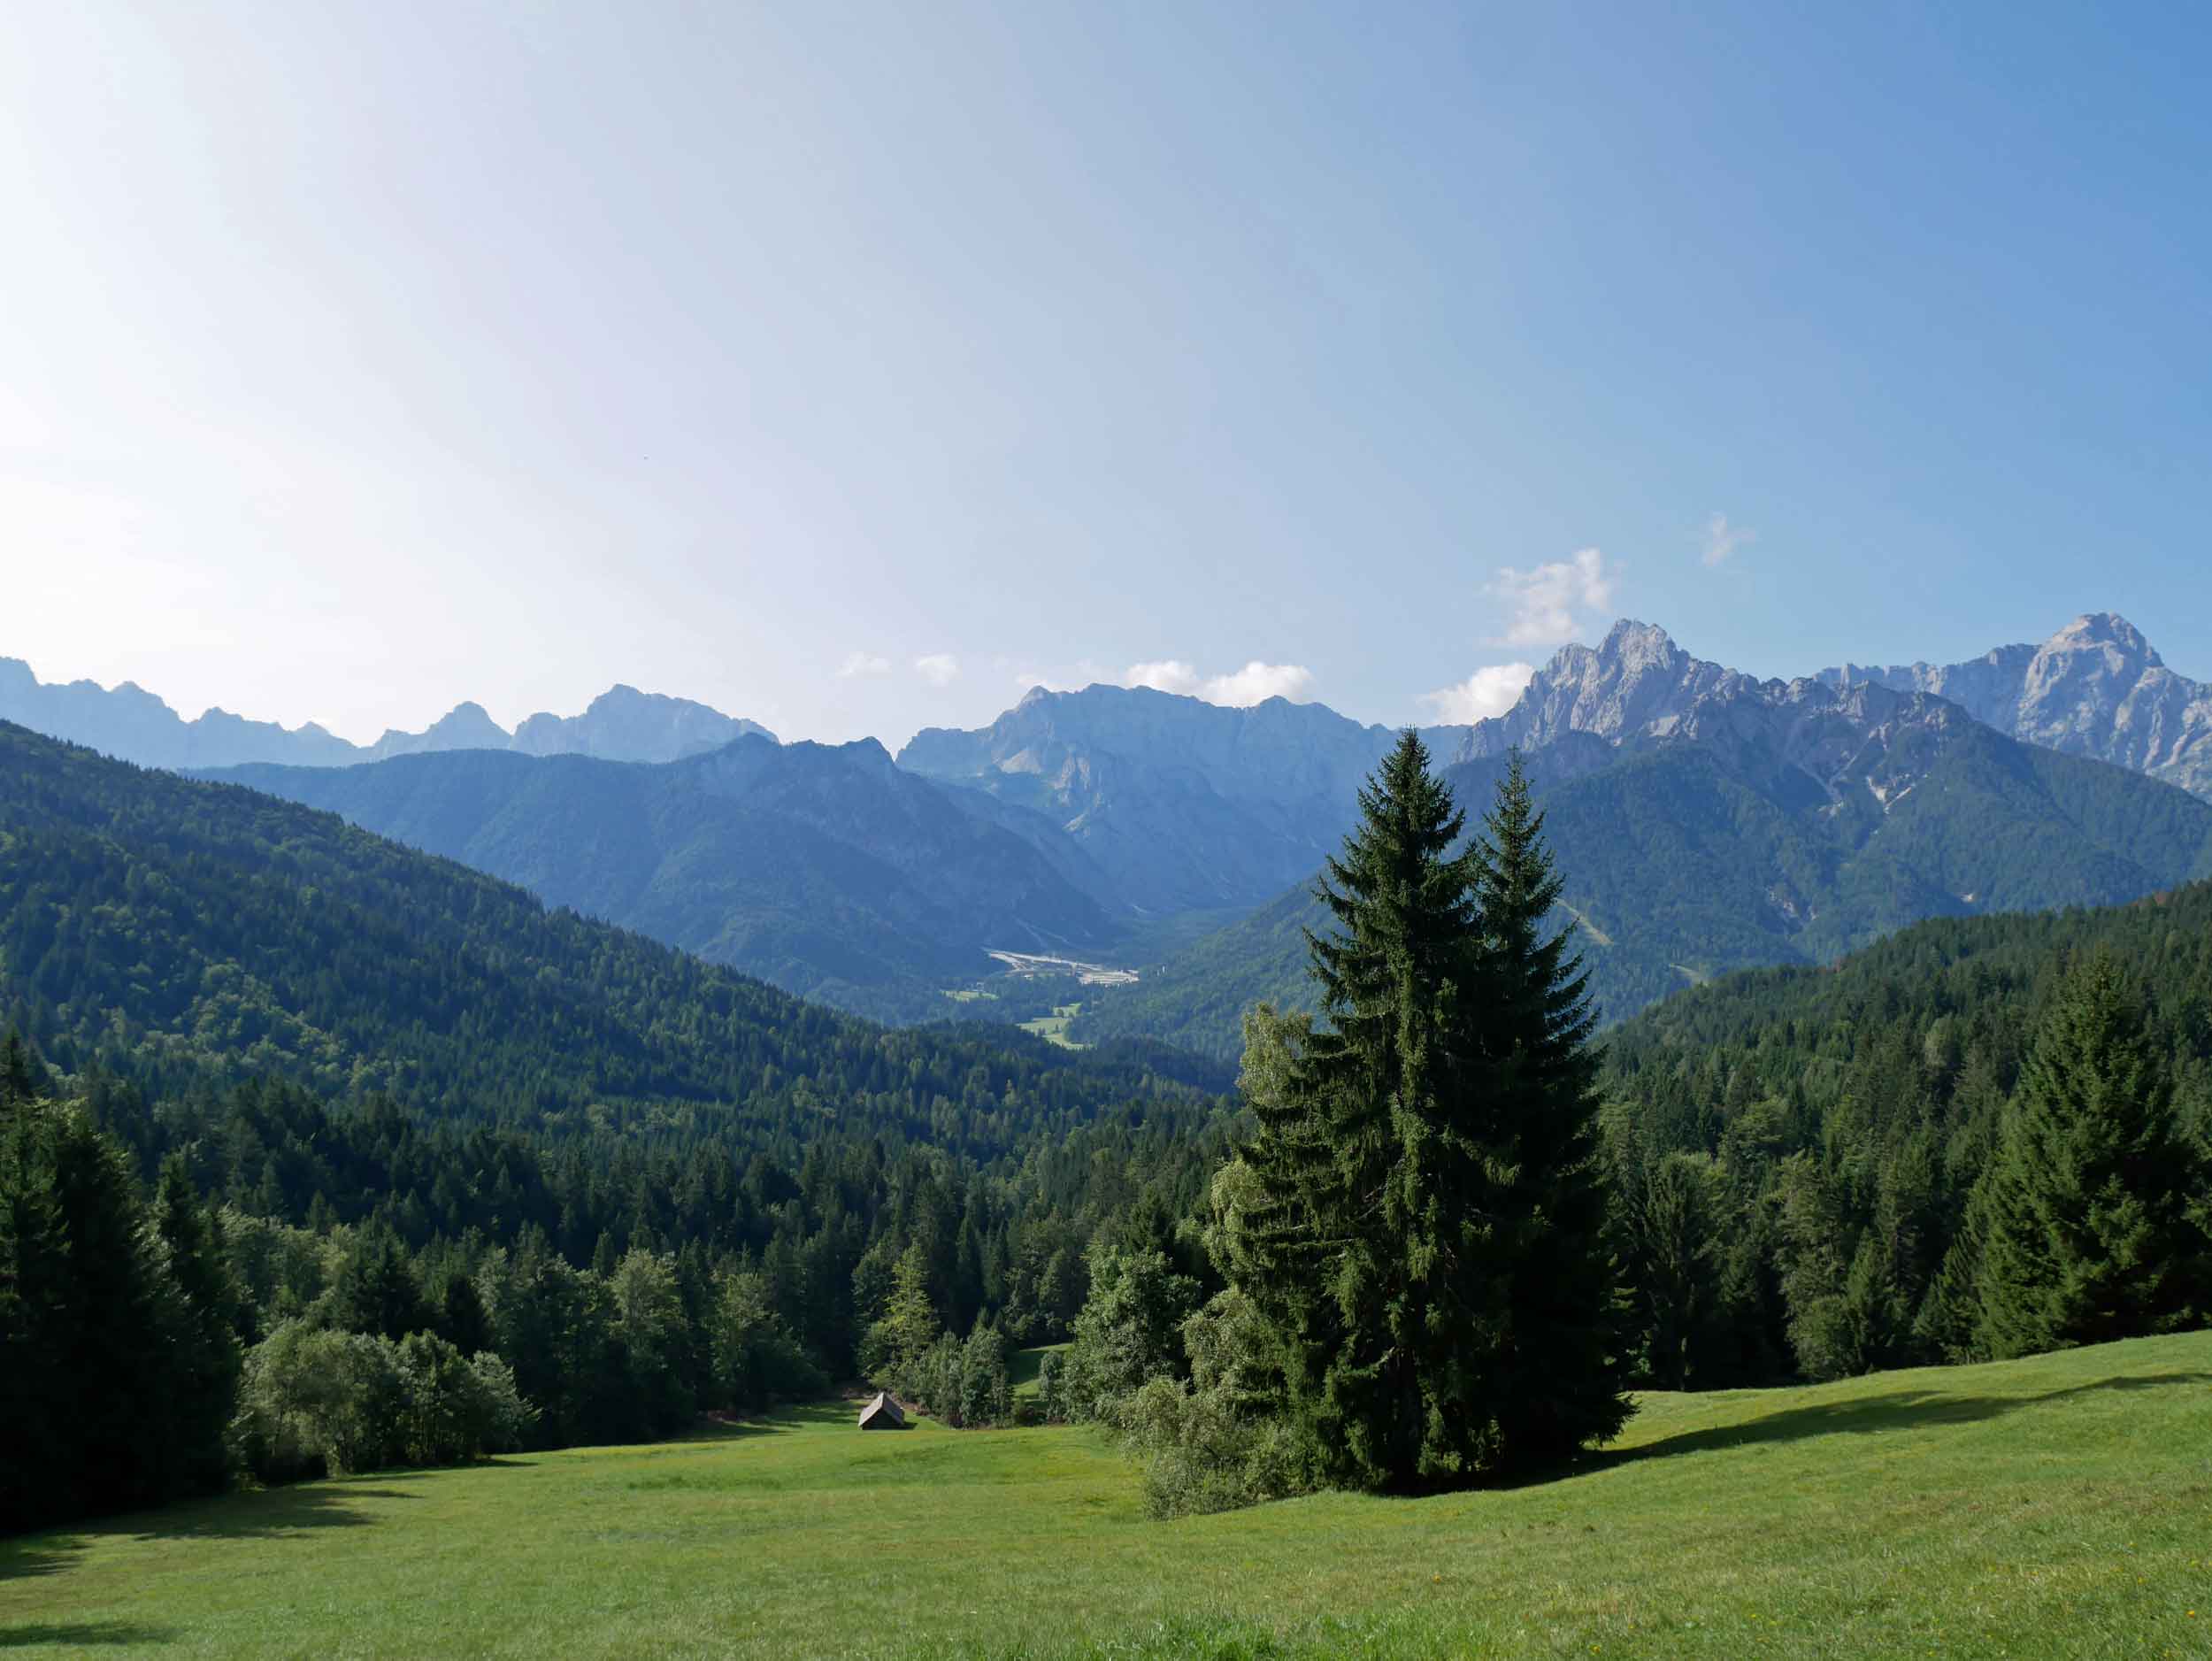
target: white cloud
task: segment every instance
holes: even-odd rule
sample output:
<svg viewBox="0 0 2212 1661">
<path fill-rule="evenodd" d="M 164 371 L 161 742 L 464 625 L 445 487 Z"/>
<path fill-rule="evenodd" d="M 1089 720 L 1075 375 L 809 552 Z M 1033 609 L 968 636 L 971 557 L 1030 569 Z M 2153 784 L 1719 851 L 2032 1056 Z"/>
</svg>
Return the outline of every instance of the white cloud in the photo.
<svg viewBox="0 0 2212 1661">
<path fill-rule="evenodd" d="M 1248 706 L 1279 696 L 1295 702 L 1310 690 L 1314 677 L 1309 668 L 1294 665 L 1270 665 L 1254 659 L 1239 671 L 1208 680 L 1199 695 L 1208 702 L 1237 706 Z"/>
<path fill-rule="evenodd" d="M 1749 529 L 1732 527 L 1725 513 L 1714 511 L 1708 520 L 1701 562 L 1708 567 L 1718 567 L 1725 562 L 1741 547 L 1756 542 L 1755 533 Z"/>
<path fill-rule="evenodd" d="M 1132 665 L 1123 677 L 1123 684 L 1131 687 L 1141 687 L 1184 696 L 1195 696 L 1202 681 L 1198 672 L 1189 664 L 1175 659 Z"/>
<path fill-rule="evenodd" d="M 880 676 L 889 673 L 891 666 L 887 657 L 855 650 L 847 657 L 836 673 L 839 679 L 846 679 L 867 676 Z"/>
<path fill-rule="evenodd" d="M 914 671 L 932 687 L 942 688 L 949 685 L 959 674 L 960 667 L 957 658 L 950 653 L 933 653 L 916 657 L 913 664 Z"/>
<path fill-rule="evenodd" d="M 1502 715 L 1513 707 L 1534 673 L 1534 665 L 1523 661 L 1477 669 L 1466 681 L 1432 692 L 1419 695 L 1418 701 L 1431 706 L 1440 722 L 1449 724 L 1470 724 Z"/>
<path fill-rule="evenodd" d="M 1555 645 L 1575 638 L 1579 631 L 1576 613 L 1583 610 L 1602 611 L 1610 605 L 1615 580 L 1598 549 L 1581 549 L 1566 560 L 1548 563 L 1525 570 L 1501 567 L 1486 592 L 1507 604 L 1509 618 L 1505 633 L 1486 643 L 1502 646 Z"/>
<path fill-rule="evenodd" d="M 1314 678 L 1309 668 L 1295 665 L 1271 665 L 1253 659 L 1238 671 L 1210 676 L 1202 675 L 1193 665 L 1179 660 L 1162 660 L 1132 665 L 1122 678 L 1125 686 L 1147 688 L 1195 697 L 1212 704 L 1239 707 L 1251 706 L 1275 696 L 1295 700 L 1310 690 Z"/>
</svg>

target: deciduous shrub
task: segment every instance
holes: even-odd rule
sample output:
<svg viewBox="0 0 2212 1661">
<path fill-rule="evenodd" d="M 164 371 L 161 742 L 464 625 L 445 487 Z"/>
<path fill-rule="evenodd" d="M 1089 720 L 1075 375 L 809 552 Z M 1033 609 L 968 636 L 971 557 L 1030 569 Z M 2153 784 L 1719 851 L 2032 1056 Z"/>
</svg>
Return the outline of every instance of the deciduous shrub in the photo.
<svg viewBox="0 0 2212 1661">
<path fill-rule="evenodd" d="M 396 1343 L 382 1336 L 310 1327 L 296 1320 L 280 1326 L 247 1357 L 231 1440 L 242 1465 L 265 1482 L 356 1473 L 396 1464 L 453 1464 L 514 1448 L 536 1414 L 516 1390 L 511 1370 L 488 1351 L 469 1360 L 448 1342 L 430 1333 L 414 1333 Z"/>
</svg>

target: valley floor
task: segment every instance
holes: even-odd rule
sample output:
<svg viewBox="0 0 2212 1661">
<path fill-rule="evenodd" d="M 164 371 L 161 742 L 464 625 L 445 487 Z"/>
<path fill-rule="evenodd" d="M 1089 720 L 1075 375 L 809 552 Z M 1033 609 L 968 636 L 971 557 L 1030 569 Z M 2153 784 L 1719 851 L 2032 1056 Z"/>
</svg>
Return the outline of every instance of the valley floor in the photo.
<svg viewBox="0 0 2212 1661">
<path fill-rule="evenodd" d="M 1408 1502 L 1329 1496 L 1172 1524 L 1144 1519 L 1134 1475 L 1094 1434 L 1070 1429 L 863 1434 L 842 1406 L 812 1409 L 679 1444 L 515 1457 L 464 1471 L 389 1473 L 191 1505 L 0 1545 L 0 1651 L 165 1656 L 1148 1657 L 2212 1657 L 2212 1333 L 1995 1365 L 1905 1373 L 1793 1390 L 1648 1396 L 1620 1445 L 1581 1473 L 1539 1486 Z"/>
</svg>

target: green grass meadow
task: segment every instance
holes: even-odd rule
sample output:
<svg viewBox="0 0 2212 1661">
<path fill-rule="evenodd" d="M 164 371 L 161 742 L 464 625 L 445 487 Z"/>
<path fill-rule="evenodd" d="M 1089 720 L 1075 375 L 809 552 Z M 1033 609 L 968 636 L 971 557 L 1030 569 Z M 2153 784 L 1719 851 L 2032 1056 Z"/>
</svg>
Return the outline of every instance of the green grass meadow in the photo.
<svg viewBox="0 0 2212 1661">
<path fill-rule="evenodd" d="M 1074 1042 L 1069 1037 L 1069 1029 L 1073 1020 L 1080 1014 L 1082 1004 L 1079 1002 L 1055 1006 L 1050 1015 L 1018 1024 L 1023 1031 L 1030 1033 L 1060 1047 L 1071 1050 L 1080 1050 L 1089 1047 Z"/>
<path fill-rule="evenodd" d="M 1039 1397 L 1041 1394 L 1041 1375 L 1043 1359 L 1048 1354 L 1063 1353 L 1071 1346 L 1063 1343 L 1013 1350 L 1010 1357 L 1010 1380 L 1014 1397 L 1018 1402 Z"/>
<path fill-rule="evenodd" d="M 1327 1496 L 1169 1524 L 1146 1520 L 1136 1475 L 1095 1433 L 1062 1428 L 860 1434 L 841 1403 L 672 1444 L 516 1457 L 464 1470 L 377 1474 L 189 1505 L 0 1545 L 0 1651 L 101 1656 L 1010 1657 L 2212 1657 L 2212 1333 L 1993 1365 L 1901 1373 L 1801 1389 L 1647 1397 L 1622 1442 L 1577 1473 L 1538 1485 L 1412 1501 Z"/>
</svg>

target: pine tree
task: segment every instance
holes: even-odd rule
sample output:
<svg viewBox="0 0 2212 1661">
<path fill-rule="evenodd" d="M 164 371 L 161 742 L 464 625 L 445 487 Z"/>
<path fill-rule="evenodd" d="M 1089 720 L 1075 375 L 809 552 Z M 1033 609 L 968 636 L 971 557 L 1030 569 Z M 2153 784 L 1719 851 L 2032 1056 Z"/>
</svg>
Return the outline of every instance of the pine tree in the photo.
<svg viewBox="0 0 2212 1661">
<path fill-rule="evenodd" d="M 434 1319 L 436 1331 L 467 1357 L 492 1348 L 492 1333 L 488 1316 L 475 1281 L 457 1267 L 447 1273 Z"/>
<path fill-rule="evenodd" d="M 388 1227 L 373 1222 L 358 1231 L 336 1275 L 331 1296 L 331 1318 L 334 1324 L 347 1330 L 396 1340 L 434 1325 L 412 1265 L 402 1243 Z"/>
<path fill-rule="evenodd" d="M 927 1286 L 928 1265 L 922 1246 L 917 1242 L 902 1255 L 894 1270 L 893 1286 L 880 1325 L 886 1358 L 894 1378 L 902 1380 L 915 1368 L 941 1335 L 941 1326 Z"/>
<path fill-rule="evenodd" d="M 1474 854 L 1475 896 L 1483 926 L 1486 980 L 1479 1069 L 1486 1104 L 1490 1214 L 1485 1272 L 1502 1284 L 1504 1327 L 1483 1365 L 1482 1391 L 1495 1432 L 1485 1462 L 1501 1469 L 1552 1463 L 1617 1433 L 1628 1416 L 1622 1346 L 1624 1312 L 1607 1234 L 1609 1196 L 1599 1142 L 1596 1060 L 1590 1045 L 1596 1018 L 1570 930 L 1545 933 L 1563 890 L 1517 750 L 1510 758 Z"/>
<path fill-rule="evenodd" d="M 38 1094 L 37 1068 L 33 1055 L 18 1033 L 12 1029 L 0 1043 L 0 1111 L 27 1104 Z"/>
<path fill-rule="evenodd" d="M 235 1334 L 239 1298 L 211 1218 L 194 1190 L 182 1157 L 173 1154 L 163 1167 L 152 1217 L 172 1293 L 164 1302 L 172 1382 L 154 1406 L 169 1422 L 161 1443 L 180 1491 L 205 1493 L 219 1490 L 228 1475 L 223 1434 L 231 1415 L 243 1357 Z"/>
<path fill-rule="evenodd" d="M 2171 1068 L 2151 1041 L 2139 1004 L 2113 957 L 2101 950 L 2070 974 L 2039 1028 L 1995 1157 L 1974 1193 L 1966 1234 L 1969 1250 L 1978 1250 L 1978 1349 L 2001 1358 L 2193 1326 L 2206 1311 L 2208 1243 L 2189 1211 L 2204 1172 L 2177 1127 Z"/>
<path fill-rule="evenodd" d="M 1455 1294 L 1480 1286 L 1453 1259 L 1479 1226 L 1464 1202 L 1479 1179 L 1479 1152 L 1447 1093 L 1459 1081 L 1445 1048 L 1468 1030 L 1480 953 L 1471 862 L 1452 853 L 1465 821 L 1432 773 L 1419 735 L 1409 730 L 1359 794 L 1362 819 L 1317 891 L 1336 924 L 1333 934 L 1307 935 L 1325 1020 L 1314 1029 L 1257 1025 L 1245 1070 L 1258 1133 L 1247 1156 L 1261 1190 L 1244 1223 L 1250 1297 L 1279 1337 L 1288 1413 L 1319 1480 L 1363 1487 L 1405 1486 L 1452 1468 L 1461 1452 L 1455 1411 L 1471 1380 L 1421 1365 L 1448 1328 L 1468 1334 L 1482 1318 Z"/>
<path fill-rule="evenodd" d="M 1263 1013 L 1248 1029 L 1245 1088 L 1259 1131 L 1245 1155 L 1259 1192 L 1240 1211 L 1229 1256 L 1243 1263 L 1242 1289 L 1276 1334 L 1289 1415 L 1319 1480 L 1371 1487 L 1439 1487 L 1558 1457 L 1622 1422 L 1615 1296 L 1606 1253 L 1584 981 L 1563 940 L 1541 932 L 1559 890 L 1517 761 L 1509 773 L 1482 842 L 1455 854 L 1466 827 L 1417 734 L 1409 731 L 1361 794 L 1362 821 L 1320 888 L 1338 932 L 1308 938 L 1325 1020 L 1311 1029 Z"/>
<path fill-rule="evenodd" d="M 154 1503 L 175 1492 L 177 1474 L 166 1441 L 170 1424 L 159 1409 L 179 1388 L 168 1326 L 174 1286 L 164 1273 L 125 1156 L 78 1105 L 20 1098 L 0 1114 L 0 1531 Z"/>
</svg>

